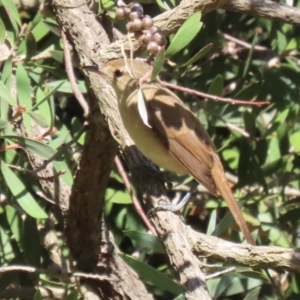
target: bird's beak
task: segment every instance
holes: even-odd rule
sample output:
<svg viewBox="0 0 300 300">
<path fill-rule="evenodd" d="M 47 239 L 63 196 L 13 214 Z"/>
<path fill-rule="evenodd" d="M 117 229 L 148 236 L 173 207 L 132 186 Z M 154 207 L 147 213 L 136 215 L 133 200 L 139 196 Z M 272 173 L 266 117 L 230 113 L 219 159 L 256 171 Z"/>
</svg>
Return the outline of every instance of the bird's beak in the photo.
<svg viewBox="0 0 300 300">
<path fill-rule="evenodd" d="M 99 70 L 99 66 L 97 65 L 91 65 L 89 66 L 81 66 L 82 69 L 87 71 L 96 73 L 100 74 L 98 73 L 104 73 Z"/>
</svg>

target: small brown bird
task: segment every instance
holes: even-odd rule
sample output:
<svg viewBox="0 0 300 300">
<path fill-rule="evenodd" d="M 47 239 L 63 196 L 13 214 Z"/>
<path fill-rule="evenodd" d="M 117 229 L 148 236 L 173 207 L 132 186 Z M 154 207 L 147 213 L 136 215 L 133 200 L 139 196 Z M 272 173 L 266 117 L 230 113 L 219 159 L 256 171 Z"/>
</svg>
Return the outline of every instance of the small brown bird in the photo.
<svg viewBox="0 0 300 300">
<path fill-rule="evenodd" d="M 216 196 L 220 195 L 225 199 L 230 210 L 249 244 L 255 244 L 242 214 L 229 186 L 219 157 L 213 144 L 204 128 L 198 119 L 191 111 L 175 94 L 161 85 L 159 80 L 149 83 L 143 83 L 140 87 L 143 93 L 147 117 L 147 121 L 142 118 L 138 106 L 138 85 L 139 79 L 152 70 L 151 66 L 139 60 L 128 61 L 128 66 L 123 59 L 117 59 L 104 64 L 101 69 L 97 66 L 84 66 L 84 70 L 95 72 L 104 77 L 114 88 L 118 101 L 119 109 L 125 128 L 141 152 L 159 166 L 165 169 L 178 174 L 189 174 L 206 187 L 210 193 Z"/>
</svg>

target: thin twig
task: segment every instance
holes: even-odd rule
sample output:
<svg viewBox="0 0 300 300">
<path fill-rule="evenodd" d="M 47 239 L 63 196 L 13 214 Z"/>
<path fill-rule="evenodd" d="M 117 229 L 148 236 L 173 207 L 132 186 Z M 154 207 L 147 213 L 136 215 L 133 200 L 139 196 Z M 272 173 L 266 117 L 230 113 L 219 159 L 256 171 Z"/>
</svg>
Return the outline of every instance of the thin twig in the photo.
<svg viewBox="0 0 300 300">
<path fill-rule="evenodd" d="M 44 177 L 36 175 L 36 174 L 35 170 L 31 170 L 23 168 L 22 167 L 9 164 L 7 164 L 7 166 L 13 169 L 15 169 L 21 172 L 24 172 L 29 173 L 37 179 L 40 180 L 44 181 L 48 181 L 52 182 L 56 180 L 58 176 L 65 174 L 66 172 L 65 170 L 61 170 L 56 173 L 52 176 Z"/>
<path fill-rule="evenodd" d="M 77 100 L 81 106 L 83 110 L 84 114 L 83 114 L 85 118 L 87 118 L 89 113 L 89 108 L 87 103 L 85 99 L 79 90 L 77 86 L 76 79 L 74 73 L 69 47 L 66 35 L 62 30 L 61 33 L 63 44 L 64 52 L 65 68 L 67 75 L 68 76 L 71 88 Z"/>
<path fill-rule="evenodd" d="M 225 270 L 218 272 L 215 273 L 210 275 L 206 275 L 205 278 L 207 280 L 219 277 L 222 275 L 230 273 L 235 271 L 236 269 L 236 267 L 232 267 L 230 268 L 229 268 Z"/>
<path fill-rule="evenodd" d="M 233 42 L 247 49 L 249 49 L 253 46 L 251 44 L 241 40 L 226 33 L 219 32 L 223 35 L 223 36 L 225 40 L 228 40 Z M 254 48 L 254 50 L 261 51 L 272 51 L 268 48 L 263 46 L 257 45 L 255 45 Z"/>
<path fill-rule="evenodd" d="M 113 281 L 115 280 L 111 278 L 106 276 L 95 274 L 91 274 L 80 272 L 59 272 L 63 269 L 57 269 L 57 271 L 52 269 L 41 269 L 34 267 L 19 265 L 16 265 L 12 266 L 0 267 L 0 273 L 14 272 L 16 271 L 20 272 L 35 273 L 41 273 L 51 275 L 53 276 L 58 275 L 56 276 L 62 275 L 66 275 L 69 277 L 74 277 L 87 278 L 94 279 L 102 281 L 103 280 L 108 280 Z"/>
<path fill-rule="evenodd" d="M 49 59 L 53 58 L 53 56 L 47 53 L 48 54 L 39 54 L 30 58 L 30 61 L 35 61 Z M 26 59 L 26 55 L 21 55 L 23 56 L 18 56 L 12 59 L 13 63 L 18 63 L 24 61 Z"/>
<path fill-rule="evenodd" d="M 123 180 L 125 186 L 127 190 L 132 199 L 133 204 L 137 212 L 140 216 L 148 229 L 152 232 L 153 235 L 156 235 L 156 231 L 155 230 L 149 221 L 142 208 L 139 201 L 135 195 L 134 194 L 130 183 L 127 175 L 120 160 L 118 156 L 116 156 L 114 161 L 115 161 L 116 166 Z"/>
<path fill-rule="evenodd" d="M 268 105 L 271 103 L 268 101 L 252 102 L 229 98 L 226 98 L 213 95 L 206 93 L 183 87 L 179 86 L 163 81 L 161 81 L 162 85 L 169 88 L 181 91 L 187 93 L 205 98 L 211 99 L 211 100 L 229 103 L 235 105 L 242 105 L 257 106 Z"/>
<path fill-rule="evenodd" d="M 32 139 L 36 141 L 39 141 L 43 139 L 48 135 L 50 135 L 55 134 L 57 130 L 56 128 L 51 128 L 53 129 L 48 129 L 43 133 L 33 138 Z M 2 148 L 0 148 L 0 152 L 6 151 L 9 150 L 18 149 L 23 147 L 18 144 L 11 144 L 13 145 L 6 146 Z"/>
</svg>

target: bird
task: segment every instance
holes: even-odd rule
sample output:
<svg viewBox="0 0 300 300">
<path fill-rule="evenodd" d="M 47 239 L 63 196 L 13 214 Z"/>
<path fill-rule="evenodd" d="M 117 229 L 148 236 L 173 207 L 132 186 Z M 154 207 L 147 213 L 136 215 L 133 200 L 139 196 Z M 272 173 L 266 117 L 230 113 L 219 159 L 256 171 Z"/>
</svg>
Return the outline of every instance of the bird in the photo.
<svg viewBox="0 0 300 300">
<path fill-rule="evenodd" d="M 152 66 L 141 60 L 133 59 L 129 62 L 123 58 L 112 60 L 100 66 L 99 65 L 81 66 L 84 70 L 95 73 L 103 77 L 113 88 L 117 97 L 120 114 L 125 128 L 139 150 L 148 158 L 163 169 L 182 175 L 190 175 L 216 197 L 220 196 L 224 198 L 234 218 L 244 235 L 248 243 L 254 245 L 254 241 L 226 178 L 222 164 L 216 149 L 205 129 L 196 116 L 172 91 L 162 85 L 159 78 L 151 82 L 140 83 L 143 76 L 152 72 Z M 141 100 L 147 112 L 145 116 L 138 106 Z M 138 94 L 142 92 L 142 100 Z"/>
</svg>

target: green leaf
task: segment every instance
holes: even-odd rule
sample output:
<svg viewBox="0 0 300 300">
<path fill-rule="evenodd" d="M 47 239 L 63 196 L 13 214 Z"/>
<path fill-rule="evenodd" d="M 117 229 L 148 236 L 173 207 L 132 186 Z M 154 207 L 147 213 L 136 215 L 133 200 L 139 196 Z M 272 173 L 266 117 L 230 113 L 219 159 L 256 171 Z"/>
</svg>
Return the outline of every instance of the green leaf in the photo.
<svg viewBox="0 0 300 300">
<path fill-rule="evenodd" d="M 287 41 L 286 34 L 283 33 L 279 30 L 276 31 L 277 35 L 277 43 L 279 52 L 283 52 L 285 50 L 287 43 Z"/>
<path fill-rule="evenodd" d="M 170 292 L 176 294 L 180 294 L 183 292 L 183 288 L 168 277 L 165 275 L 159 272 L 155 269 L 146 264 L 135 259 L 127 255 L 120 253 L 119 252 L 119 256 L 144 280 L 149 284 L 151 284 L 162 289 Z"/>
<path fill-rule="evenodd" d="M 36 154 L 47 159 L 51 158 L 56 152 L 56 150 L 49 146 L 39 141 L 34 140 L 27 138 L 16 136 L 2 136 L 1 138 L 9 139 L 8 140 L 18 144 L 19 145 L 23 148 Z"/>
<path fill-rule="evenodd" d="M 294 132 L 291 136 L 290 134 L 290 142 L 291 144 L 294 148 L 296 152 L 300 152 L 300 132 L 298 131 Z"/>
<path fill-rule="evenodd" d="M 44 219 L 48 217 L 44 210 L 43 210 L 28 191 L 24 184 L 22 182 L 8 166 L 2 161 L 0 161 L 1 169 L 2 174 L 7 185 L 13 195 L 16 199 L 18 203 L 27 214 L 34 218 Z"/>
<path fill-rule="evenodd" d="M 8 223 L 9 226 L 14 238 L 20 246 L 21 236 L 21 230 L 22 220 L 19 215 L 15 208 L 10 205 L 6 205 L 5 209 L 6 213 L 6 216 Z"/>
<path fill-rule="evenodd" d="M 156 1 L 160 8 L 164 10 L 165 11 L 172 9 L 167 5 L 168 4 L 164 1 L 160 0 L 156 0 Z"/>
<path fill-rule="evenodd" d="M 64 61 L 64 56 L 63 51 L 54 50 L 50 50 L 49 52 L 52 57 L 57 61 L 60 63 L 63 63 Z"/>
<path fill-rule="evenodd" d="M 37 124 L 43 128 L 47 128 L 48 127 L 48 123 L 45 117 L 43 116 L 38 112 L 33 112 L 31 111 L 27 113 Z"/>
<path fill-rule="evenodd" d="M 64 300 L 77 300 L 79 295 L 79 292 L 76 290 L 73 291 L 65 297 L 64 296 Z"/>
<path fill-rule="evenodd" d="M 157 236 L 154 236 L 147 233 L 136 231 L 124 231 L 124 234 L 131 238 L 131 239 L 135 241 L 142 246 L 143 246 L 152 251 L 160 253 L 165 253 L 165 251 L 160 241 Z"/>
<path fill-rule="evenodd" d="M 8 0 L 1 0 L 1 1 L 3 5 L 4 6 L 9 18 L 11 21 L 12 23 L 12 20 L 16 21 L 16 23 L 20 26 L 22 25 L 18 10 L 16 6 L 14 1 Z M 13 22 L 12 24 L 14 25 Z"/>
<path fill-rule="evenodd" d="M 19 104 L 25 106 L 27 112 L 30 110 L 32 106 L 31 93 L 30 82 L 26 71 L 23 65 L 20 63 L 17 67 L 16 74 L 17 84 L 18 96 Z M 29 135 L 31 131 L 31 119 L 29 115 L 23 114 L 23 119 L 26 130 L 26 131 Z"/>
<path fill-rule="evenodd" d="M 216 76 L 210 85 L 208 92 L 210 94 L 218 96 L 221 96 L 223 91 L 224 85 L 222 74 L 221 76 L 220 74 Z"/>
<path fill-rule="evenodd" d="M 212 49 L 214 45 L 212 42 L 201 49 L 190 59 L 187 62 L 180 66 L 181 67 L 186 67 L 192 64 L 198 60 L 203 57 Z"/>
<path fill-rule="evenodd" d="M 37 43 L 46 36 L 50 32 L 49 28 L 45 23 L 45 21 L 41 21 L 43 22 L 40 22 L 33 28 L 32 33 Z"/>
<path fill-rule="evenodd" d="M 217 287 L 213 296 L 214 299 L 218 299 L 231 283 L 233 279 L 233 276 L 222 276 Z"/>
<path fill-rule="evenodd" d="M 233 221 L 234 219 L 232 214 L 229 210 L 221 220 L 214 230 L 211 234 L 211 235 L 216 236 L 218 236 L 228 228 Z M 238 205 L 240 208 L 244 206 L 245 201 L 240 201 L 239 200 Z"/>
<path fill-rule="evenodd" d="M 247 74 L 252 60 L 252 59 L 254 48 L 258 41 L 258 34 L 256 33 L 252 41 L 251 47 L 249 52 L 248 55 L 243 72 L 242 78 L 243 77 L 244 79 Z"/>
<path fill-rule="evenodd" d="M 217 214 L 217 210 L 214 209 L 211 213 L 210 216 L 209 223 L 208 225 L 206 234 L 209 235 L 211 235 L 215 229 L 216 228 Z"/>
<path fill-rule="evenodd" d="M 73 94 L 73 92 L 69 82 L 64 80 L 58 80 L 56 81 L 48 82 L 47 84 L 50 88 L 55 87 L 60 83 L 63 82 L 61 86 L 59 87 L 57 91 L 60 92 Z M 85 81 L 81 80 L 78 80 L 77 82 L 77 86 L 80 92 L 83 93 L 87 93 L 86 85 Z"/>
<path fill-rule="evenodd" d="M 25 260 L 28 265 L 33 266 L 38 268 L 40 265 L 41 245 L 39 233 L 37 228 L 37 224 L 36 220 L 32 218 L 27 216 L 24 221 L 23 226 L 23 232 L 22 236 L 23 240 L 23 251 L 24 249 Z"/>
<path fill-rule="evenodd" d="M 105 197 L 106 201 L 119 204 L 132 204 L 132 200 L 129 194 L 125 192 L 119 191 L 117 191 L 113 189 L 108 188 L 106 191 L 106 193 Z"/>
<path fill-rule="evenodd" d="M 38 109 L 40 113 L 45 119 L 48 125 L 49 129 L 52 129 L 54 125 L 55 117 L 55 108 L 53 96 L 52 96 L 46 101 L 38 104 Z M 39 102 L 45 97 L 45 95 L 43 91 L 39 88 L 38 87 L 36 94 L 36 101 Z M 48 87 L 47 86 L 44 90 L 49 91 Z"/>
<path fill-rule="evenodd" d="M 255 119 L 252 113 L 245 111 L 244 116 L 244 122 L 246 131 L 250 134 L 251 138 L 254 138 L 255 136 L 256 128 Z"/>
<path fill-rule="evenodd" d="M 45 97 L 40 100 L 39 101 L 39 102 L 32 106 L 33 107 L 29 110 L 32 111 L 36 109 L 36 108 L 44 102 L 48 100 L 55 92 L 59 90 L 59 89 L 65 82 L 65 80 L 61 81 L 60 80 L 58 84 L 54 86 L 54 88 L 49 91 L 51 92 L 48 92 L 45 96 Z"/>
<path fill-rule="evenodd" d="M 33 300 L 43 300 L 41 293 L 39 290 L 37 290 L 34 296 Z"/>
<path fill-rule="evenodd" d="M 154 81 L 160 72 L 163 67 L 165 59 L 165 50 L 163 47 L 158 53 L 155 59 L 153 66 L 152 74 L 151 75 L 150 82 Z"/>
<path fill-rule="evenodd" d="M 177 32 L 168 48 L 166 52 L 166 57 L 169 57 L 168 58 L 172 56 L 187 46 L 195 37 L 199 32 L 203 24 L 200 20 L 201 16 L 201 12 L 198 11 L 186 20 Z"/>
<path fill-rule="evenodd" d="M 6 32 L 5 27 L 1 19 L 0 20 L 0 45 L 3 44 L 4 44 L 6 37 Z"/>
<path fill-rule="evenodd" d="M 35 55 L 37 48 L 37 46 L 35 38 L 31 31 L 28 31 L 25 38 L 26 50 L 26 60 L 30 60 L 31 57 Z"/>
<path fill-rule="evenodd" d="M 1 75 L 2 81 L 5 85 L 8 91 L 9 89 L 10 91 L 12 76 L 12 68 L 13 70 L 12 62 L 12 58 L 10 57 L 5 61 L 3 66 Z M 16 101 L 14 100 L 13 100 L 14 102 Z M 2 92 L 1 95 L 2 97 Z"/>
<path fill-rule="evenodd" d="M 280 169 L 285 167 L 289 159 L 289 156 L 287 155 L 273 161 L 269 162 L 265 164 L 261 167 L 263 172 L 265 176 L 270 176 L 275 173 L 280 171 Z"/>
<path fill-rule="evenodd" d="M 23 65 L 22 64 L 18 64 L 16 72 L 17 81 L 17 85 L 19 102 L 20 104 L 25 106 L 28 111 L 32 106 L 31 95 L 30 83 L 29 78 L 25 69 Z"/>
<path fill-rule="evenodd" d="M 16 104 L 15 98 L 14 100 L 6 86 L 4 85 L 2 81 L 0 81 L 0 98 L 1 96 L 0 100 L 2 100 L 6 101 L 9 105 L 13 106 L 17 105 Z"/>
<path fill-rule="evenodd" d="M 245 298 L 242 300 L 257 300 L 261 289 L 261 287 L 256 287 L 258 288 L 255 288 L 247 294 Z"/>
<path fill-rule="evenodd" d="M 0 129 L 3 129 L 9 125 L 9 122 L 5 120 L 0 119 Z"/>
</svg>

